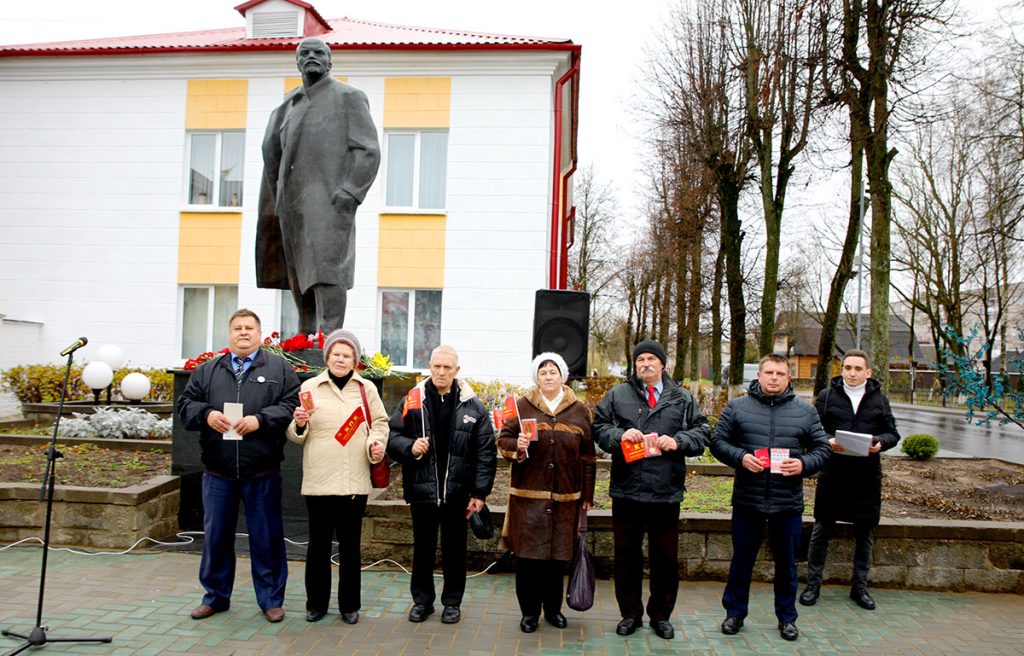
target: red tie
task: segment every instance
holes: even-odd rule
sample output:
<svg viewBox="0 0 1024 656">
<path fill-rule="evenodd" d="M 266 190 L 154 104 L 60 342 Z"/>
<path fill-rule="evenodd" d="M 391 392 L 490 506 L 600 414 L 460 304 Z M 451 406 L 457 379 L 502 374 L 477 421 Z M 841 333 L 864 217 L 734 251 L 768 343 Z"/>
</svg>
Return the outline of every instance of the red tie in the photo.
<svg viewBox="0 0 1024 656">
<path fill-rule="evenodd" d="M 654 408 L 657 402 L 655 395 L 655 388 L 648 385 L 647 390 L 647 399 L 648 405 L 652 408 Z"/>
</svg>

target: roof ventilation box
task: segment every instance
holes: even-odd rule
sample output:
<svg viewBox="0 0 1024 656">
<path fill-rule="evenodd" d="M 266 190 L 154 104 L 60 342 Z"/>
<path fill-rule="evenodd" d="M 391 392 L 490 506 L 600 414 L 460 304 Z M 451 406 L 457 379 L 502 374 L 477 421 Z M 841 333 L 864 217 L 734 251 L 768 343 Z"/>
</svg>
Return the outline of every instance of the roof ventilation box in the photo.
<svg viewBox="0 0 1024 656">
<path fill-rule="evenodd" d="M 302 11 L 265 11 L 263 12 L 251 12 L 248 38 L 258 38 L 291 37 L 302 36 Z"/>
</svg>

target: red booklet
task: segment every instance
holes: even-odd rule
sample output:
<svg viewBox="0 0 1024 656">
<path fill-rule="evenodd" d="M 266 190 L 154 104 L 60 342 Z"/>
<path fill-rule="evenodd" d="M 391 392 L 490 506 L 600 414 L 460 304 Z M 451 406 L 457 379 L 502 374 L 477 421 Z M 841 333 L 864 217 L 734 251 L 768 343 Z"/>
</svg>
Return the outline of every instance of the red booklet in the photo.
<svg viewBox="0 0 1024 656">
<path fill-rule="evenodd" d="M 661 449 L 656 445 L 657 433 L 650 433 L 643 436 L 643 440 L 639 442 L 622 441 L 621 445 L 622 452 L 627 464 L 637 460 L 649 457 L 654 457 L 662 455 Z"/>
</svg>

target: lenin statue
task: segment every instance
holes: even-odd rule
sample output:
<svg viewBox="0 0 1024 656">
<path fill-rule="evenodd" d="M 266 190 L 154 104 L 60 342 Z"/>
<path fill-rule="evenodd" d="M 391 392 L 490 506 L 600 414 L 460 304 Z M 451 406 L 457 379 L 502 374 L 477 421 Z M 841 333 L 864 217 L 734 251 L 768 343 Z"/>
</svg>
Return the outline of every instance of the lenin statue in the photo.
<svg viewBox="0 0 1024 656">
<path fill-rule="evenodd" d="M 306 38 L 297 47 L 296 60 L 303 82 L 271 115 L 262 146 L 264 163 L 256 241 L 256 277 L 259 288 L 291 289 L 298 311 L 300 332 L 310 334 L 321 328 L 326 333 L 344 326 L 347 290 L 353 287 L 355 252 L 355 213 L 376 177 L 381 158 L 376 128 L 371 117 L 366 94 L 331 77 L 331 51 L 322 39 Z"/>
</svg>

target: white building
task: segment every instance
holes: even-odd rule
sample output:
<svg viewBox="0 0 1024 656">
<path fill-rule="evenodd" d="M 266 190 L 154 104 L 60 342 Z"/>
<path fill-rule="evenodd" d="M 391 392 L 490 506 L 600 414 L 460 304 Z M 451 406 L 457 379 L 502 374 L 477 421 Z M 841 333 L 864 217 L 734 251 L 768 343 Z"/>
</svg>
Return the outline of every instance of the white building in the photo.
<svg viewBox="0 0 1024 656">
<path fill-rule="evenodd" d="M 269 114 L 300 81 L 293 50 L 303 36 L 319 36 L 333 48 L 333 74 L 367 93 L 383 151 L 380 172 L 357 216 L 356 285 L 350 292 L 346 325 L 360 336 L 366 351 L 381 349 L 407 368 L 423 368 L 431 346 L 448 342 L 460 350 L 465 375 L 522 381 L 531 352 L 534 292 L 542 288 L 563 288 L 575 153 L 580 48 L 572 42 L 394 26 L 346 19 L 325 20 L 307 3 L 296 0 L 253 0 L 237 7 L 241 15 L 237 29 L 0 47 L 0 278 L 0 313 L 8 326 L 21 326 L 18 340 L 5 343 L 5 364 L 59 360 L 58 351 L 82 334 L 89 338 L 86 358 L 103 342 L 120 344 L 134 365 L 167 366 L 226 343 L 226 319 L 237 306 L 251 307 L 263 318 L 264 334 L 288 328 L 294 314 L 290 294 L 255 287 L 254 242 L 262 164 L 260 146 Z"/>
</svg>

